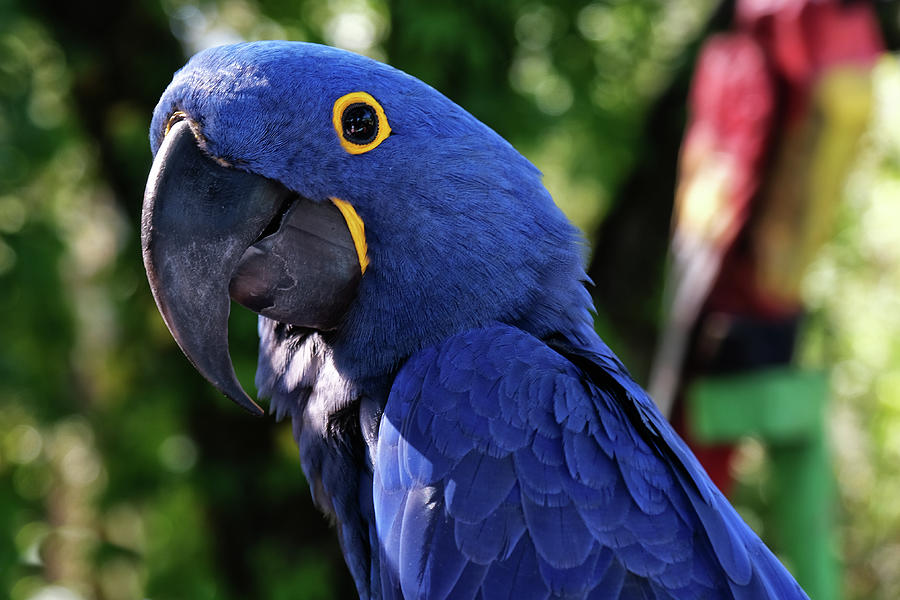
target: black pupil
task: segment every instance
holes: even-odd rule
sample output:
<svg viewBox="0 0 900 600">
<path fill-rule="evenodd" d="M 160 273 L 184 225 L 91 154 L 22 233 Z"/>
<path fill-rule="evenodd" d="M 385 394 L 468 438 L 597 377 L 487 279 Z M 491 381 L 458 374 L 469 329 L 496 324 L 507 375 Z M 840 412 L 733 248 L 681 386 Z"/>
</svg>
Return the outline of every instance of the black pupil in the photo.
<svg viewBox="0 0 900 600">
<path fill-rule="evenodd" d="M 364 103 L 356 103 L 347 107 L 342 114 L 342 120 L 343 134 L 345 139 L 352 143 L 362 145 L 370 143 L 376 138 L 378 130 L 378 122 L 377 115 L 374 108 Z"/>
</svg>

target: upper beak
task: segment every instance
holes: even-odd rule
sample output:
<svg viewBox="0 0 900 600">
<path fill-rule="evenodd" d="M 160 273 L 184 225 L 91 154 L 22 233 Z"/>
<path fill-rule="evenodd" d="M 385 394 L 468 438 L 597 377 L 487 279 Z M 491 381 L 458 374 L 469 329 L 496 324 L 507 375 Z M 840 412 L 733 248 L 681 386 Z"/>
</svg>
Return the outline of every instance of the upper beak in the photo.
<svg viewBox="0 0 900 600">
<path fill-rule="evenodd" d="M 220 165 L 201 151 L 189 121 L 177 122 L 167 134 L 154 161 L 145 191 L 141 228 L 143 259 L 154 298 L 167 326 L 192 365 L 220 391 L 252 413 L 260 415 L 263 411 L 245 392 L 236 378 L 228 349 L 227 328 L 231 297 L 254 311 L 284 323 L 319 329 L 333 329 L 353 298 L 362 273 L 355 244 L 342 214 L 332 202 L 317 203 L 299 196 L 274 180 Z"/>
</svg>

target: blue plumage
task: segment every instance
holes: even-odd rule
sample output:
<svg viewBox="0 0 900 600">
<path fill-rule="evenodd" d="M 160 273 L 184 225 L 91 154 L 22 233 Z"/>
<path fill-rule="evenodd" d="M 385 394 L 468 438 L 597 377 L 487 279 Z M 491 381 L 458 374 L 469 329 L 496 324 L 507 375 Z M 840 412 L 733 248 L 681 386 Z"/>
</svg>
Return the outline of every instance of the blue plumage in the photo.
<svg viewBox="0 0 900 600">
<path fill-rule="evenodd" d="M 202 149 L 221 164 L 274 180 L 315 203 L 337 198 L 351 205 L 363 222 L 370 263 L 346 312 L 336 327 L 318 331 L 261 318 L 258 387 L 278 416 L 290 416 L 315 501 L 335 520 L 347 561 L 361 596 L 375 598 L 806 598 L 794 581 L 712 485 L 694 458 L 605 344 L 594 333 L 582 262 L 583 243 L 540 183 L 540 173 L 499 136 L 427 85 L 387 66 L 353 54 L 310 44 L 268 42 L 215 48 L 198 54 L 177 74 L 155 110 L 150 143 L 157 153 L 173 113 L 182 112 L 196 124 Z M 331 118 L 335 99 L 362 90 L 379 101 L 392 133 L 371 151 L 352 155 L 342 147 Z"/>
<path fill-rule="evenodd" d="M 625 590 L 651 598 L 719 598 L 738 597 L 803 598 L 803 594 L 782 567 L 712 486 L 694 461 L 678 460 L 685 450 L 666 424 L 647 415 L 651 428 L 629 415 L 628 407 L 654 411 L 646 396 L 629 397 L 629 389 L 618 384 L 628 374 L 588 363 L 595 374 L 581 369 L 566 356 L 567 348 L 554 347 L 518 329 L 499 324 L 454 335 L 436 348 L 415 355 L 401 368 L 393 385 L 381 422 L 399 434 L 378 441 L 375 468 L 375 504 L 399 489 L 417 499 L 423 490 L 441 490 L 443 501 L 428 509 L 458 523 L 452 561 L 465 560 L 487 565 L 481 585 L 486 591 L 494 578 L 508 577 L 508 560 L 533 560 L 541 578 L 517 597 L 586 596 L 615 573 L 629 580 Z M 466 454 L 446 455 L 428 440 L 441 435 L 434 406 L 448 419 L 487 420 L 474 405 L 497 400 L 449 391 L 426 375 L 438 365 L 445 371 L 453 366 L 468 372 L 474 389 L 492 389 L 494 396 L 528 409 L 521 426 L 530 432 L 524 445 L 502 451 L 505 439 L 471 422 L 465 433 Z M 540 432 L 555 400 L 566 394 L 579 397 L 579 418 L 555 420 L 555 437 Z M 429 478 L 383 480 L 379 473 L 413 468 L 409 458 L 446 465 Z M 408 538 L 379 529 L 379 541 L 386 556 L 403 556 L 406 566 L 411 559 Z M 394 530 L 417 529 L 420 510 L 410 513 L 408 503 L 402 515 L 386 508 L 383 518 Z M 416 564 L 430 557 L 429 545 L 417 545 Z M 404 593 L 417 597 L 423 590 L 407 582 Z M 500 357 L 493 353 L 498 346 L 516 349 Z M 658 452 L 660 443 L 676 451 Z M 447 402 L 457 402 L 456 410 L 448 409 Z M 506 385 L 511 373 L 515 385 Z M 535 450 L 544 445 L 553 451 Z M 422 444 L 416 451 L 407 446 Z"/>
</svg>

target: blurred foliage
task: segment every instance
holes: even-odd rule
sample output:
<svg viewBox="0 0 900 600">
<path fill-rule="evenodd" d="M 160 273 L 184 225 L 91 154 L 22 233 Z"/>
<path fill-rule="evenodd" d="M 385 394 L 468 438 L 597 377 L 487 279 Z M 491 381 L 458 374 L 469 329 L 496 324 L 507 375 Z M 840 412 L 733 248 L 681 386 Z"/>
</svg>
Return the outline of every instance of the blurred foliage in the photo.
<svg viewBox="0 0 900 600">
<path fill-rule="evenodd" d="M 72 4 L 0 1 L 0 352 L 0 587 L 12 600 L 171 598 L 197 599 L 354 597 L 334 534 L 311 504 L 288 424 L 250 418 L 215 393 L 184 360 L 156 312 L 144 278 L 138 243 L 139 202 L 150 163 L 146 131 L 155 100 L 188 55 L 207 45 L 242 39 L 285 38 L 329 43 L 384 59 L 435 86 L 507 137 L 542 169 L 554 197 L 588 234 L 603 226 L 605 214 L 644 205 L 628 191 L 674 161 L 693 52 L 718 4 L 712 0 L 512 1 L 415 3 L 408 0 L 215 0 Z M 841 230 L 810 274 L 807 295 L 813 307 L 804 361 L 834 368 L 834 436 L 844 503 L 841 516 L 850 598 L 893 598 L 900 595 L 900 388 L 899 255 L 893 225 L 900 217 L 900 128 L 894 108 L 900 103 L 900 69 L 887 62 L 880 72 L 882 107 L 850 187 Z M 231 319 L 232 355 L 245 386 L 254 379 L 256 338 L 254 315 L 239 309 Z M 640 187 L 661 223 L 672 192 L 663 176 L 654 187 Z M 750 487 L 761 481 L 759 452 L 750 449 L 744 462 Z M 636 299 L 649 322 L 656 316 L 653 291 Z M 599 288 L 617 286 L 616 281 L 598 280 Z M 896 7 L 881 11 L 896 21 Z"/>
<path fill-rule="evenodd" d="M 840 523 L 844 559 L 848 568 L 848 598 L 900 598 L 900 237 L 896 234 L 900 216 L 900 115 L 895 108 L 900 104 L 900 64 L 896 57 L 885 57 L 874 72 L 874 114 L 855 170 L 848 183 L 838 232 L 807 274 L 804 296 L 812 312 L 807 329 L 803 363 L 832 368 L 832 406 L 831 433 L 836 472 L 842 496 Z"/>
</svg>

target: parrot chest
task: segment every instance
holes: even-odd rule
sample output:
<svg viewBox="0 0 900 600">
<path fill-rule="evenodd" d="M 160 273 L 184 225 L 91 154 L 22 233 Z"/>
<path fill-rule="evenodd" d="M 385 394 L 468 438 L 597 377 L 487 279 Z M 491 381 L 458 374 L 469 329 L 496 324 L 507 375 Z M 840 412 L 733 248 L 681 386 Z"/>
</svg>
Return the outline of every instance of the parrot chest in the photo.
<svg viewBox="0 0 900 600">
<path fill-rule="evenodd" d="M 293 329 L 264 318 L 260 322 L 260 355 L 256 382 L 261 394 L 271 397 L 271 411 L 279 418 L 290 417 L 303 469 L 315 503 L 335 525 L 348 566 L 361 593 L 369 589 L 371 573 L 378 571 L 377 558 L 372 556 L 370 534 L 374 529 L 374 511 L 371 500 L 372 480 L 372 460 L 379 422 L 387 396 L 388 385 L 373 380 L 362 386 L 339 369 L 331 343 L 322 334 Z"/>
</svg>

